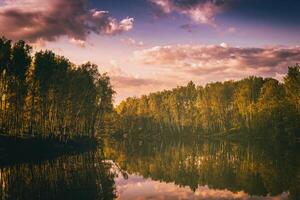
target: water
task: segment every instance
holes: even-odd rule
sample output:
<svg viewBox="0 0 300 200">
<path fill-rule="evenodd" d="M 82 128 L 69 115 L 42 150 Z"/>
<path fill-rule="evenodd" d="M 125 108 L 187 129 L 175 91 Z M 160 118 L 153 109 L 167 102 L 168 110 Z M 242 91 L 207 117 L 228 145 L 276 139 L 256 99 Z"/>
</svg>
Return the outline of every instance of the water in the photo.
<svg viewBox="0 0 300 200">
<path fill-rule="evenodd" d="M 278 144 L 269 144 L 265 142 L 246 143 L 223 141 L 181 141 L 170 139 L 155 141 L 130 140 L 120 141 L 110 139 L 105 141 L 103 149 L 78 155 L 60 157 L 52 160 L 40 161 L 0 167 L 0 199 L 89 199 L 126 199 L 130 200 L 139 199 L 261 199 L 299 199 L 299 181 L 300 177 L 299 158 L 299 151 L 295 145 Z"/>
</svg>

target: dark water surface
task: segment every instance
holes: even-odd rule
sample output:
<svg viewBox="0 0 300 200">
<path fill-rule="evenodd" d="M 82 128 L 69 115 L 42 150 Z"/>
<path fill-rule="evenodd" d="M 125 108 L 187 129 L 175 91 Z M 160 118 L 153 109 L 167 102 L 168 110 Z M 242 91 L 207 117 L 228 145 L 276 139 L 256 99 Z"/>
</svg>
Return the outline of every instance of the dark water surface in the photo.
<svg viewBox="0 0 300 200">
<path fill-rule="evenodd" d="M 174 140 L 171 138 L 165 141 L 136 141 L 128 140 L 120 142 L 106 139 L 103 149 L 78 155 L 66 156 L 51 160 L 0 167 L 0 199 L 96 199 L 126 199 L 130 200 L 155 199 L 280 199 L 299 199 L 299 182 L 300 178 L 299 157 L 299 151 L 297 145 L 277 144 L 271 144 L 267 142 L 241 143 L 226 141 L 197 141 L 187 142 Z"/>
</svg>

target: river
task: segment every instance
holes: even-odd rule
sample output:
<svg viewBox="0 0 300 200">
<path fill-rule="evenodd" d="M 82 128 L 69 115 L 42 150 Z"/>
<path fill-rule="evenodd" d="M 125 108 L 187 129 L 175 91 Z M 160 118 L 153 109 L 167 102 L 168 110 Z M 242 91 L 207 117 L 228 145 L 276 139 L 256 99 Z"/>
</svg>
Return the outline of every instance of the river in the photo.
<svg viewBox="0 0 300 200">
<path fill-rule="evenodd" d="M 124 140 L 106 139 L 103 144 L 97 151 L 84 153 L 76 155 L 68 155 L 49 160 L 37 161 L 4 166 L 0 166 L 0 200 L 15 199 L 106 199 L 138 200 L 149 199 L 235 199 L 299 199 L 299 181 L 300 177 L 299 158 L 299 151 L 297 145 L 277 144 L 272 144 L 265 142 L 246 143 L 229 141 L 203 140 L 183 141 L 170 138 L 158 141 Z"/>
</svg>

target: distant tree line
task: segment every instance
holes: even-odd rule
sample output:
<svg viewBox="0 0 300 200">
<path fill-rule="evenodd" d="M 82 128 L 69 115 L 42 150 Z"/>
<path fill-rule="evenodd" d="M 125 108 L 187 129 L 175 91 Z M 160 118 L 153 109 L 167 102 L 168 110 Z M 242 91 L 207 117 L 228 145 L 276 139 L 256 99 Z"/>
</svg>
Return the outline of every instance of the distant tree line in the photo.
<svg viewBox="0 0 300 200">
<path fill-rule="evenodd" d="M 187 86 L 182 87 L 178 87 L 174 89 L 145 95 L 140 98 L 128 98 L 119 105 L 116 110 L 122 118 L 121 122 L 128 124 L 134 121 L 138 121 L 145 124 L 147 120 L 155 123 L 159 127 L 164 128 L 168 128 L 181 131 L 185 128 L 189 128 L 200 133 L 206 134 L 227 133 L 239 131 L 240 132 L 256 133 L 260 137 L 269 137 L 276 138 L 280 136 L 287 136 L 291 138 L 300 137 L 300 68 L 298 64 L 289 68 L 287 73 L 282 83 L 272 78 L 250 77 L 237 81 L 230 81 L 210 83 L 205 86 L 196 86 L 193 82 L 189 82 Z M 150 127 L 150 125 L 142 125 Z"/>
<path fill-rule="evenodd" d="M 71 136 L 94 136 L 102 125 L 104 114 L 112 110 L 112 97 L 114 92 L 110 83 L 109 77 L 105 74 L 100 74 L 96 65 L 89 63 L 78 66 L 72 64 L 69 60 L 50 51 L 40 51 L 32 55 L 32 47 L 27 44 L 23 41 L 19 41 L 14 43 L 3 37 L 0 40 L 0 133 L 10 135 L 32 135 L 47 136 L 51 135 L 58 136 L 64 135 Z"/>
</svg>

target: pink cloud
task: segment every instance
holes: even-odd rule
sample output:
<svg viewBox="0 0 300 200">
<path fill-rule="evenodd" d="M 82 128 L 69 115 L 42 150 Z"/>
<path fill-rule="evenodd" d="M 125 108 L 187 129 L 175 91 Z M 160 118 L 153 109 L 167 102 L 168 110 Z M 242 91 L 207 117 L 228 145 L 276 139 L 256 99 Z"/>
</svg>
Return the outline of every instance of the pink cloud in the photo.
<svg viewBox="0 0 300 200">
<path fill-rule="evenodd" d="M 9 38 L 16 40 L 23 39 L 32 42 L 44 40 L 45 41 L 53 41 L 62 36 L 66 36 L 75 41 L 84 41 L 91 32 L 99 35 L 116 35 L 131 30 L 133 26 L 134 19 L 128 17 L 119 21 L 112 17 L 108 11 L 97 10 L 95 9 L 87 9 L 89 0 L 56 0 L 50 1 L 28 0 L 5 0 L 3 4 L 0 5 L 0 32 Z"/>
<path fill-rule="evenodd" d="M 159 7 L 163 13 L 168 14 L 174 12 L 185 15 L 191 19 L 194 23 L 201 24 L 208 24 L 213 26 L 217 26 L 215 24 L 215 15 L 220 12 L 221 12 L 225 3 L 224 1 L 218 0 L 214 1 L 210 0 L 188 0 L 184 1 L 168 0 L 149 0 L 155 5 Z"/>
<path fill-rule="evenodd" d="M 144 42 L 142 41 L 135 40 L 134 38 L 128 37 L 129 38 L 125 38 L 121 39 L 121 42 L 129 46 L 140 47 L 144 46 Z"/>
<path fill-rule="evenodd" d="M 300 47 L 278 47 L 256 48 L 250 48 L 232 47 L 223 42 L 221 45 L 189 45 L 159 46 L 135 52 L 135 56 L 138 61 L 144 64 L 152 67 L 155 66 L 158 68 L 164 68 L 172 70 L 182 77 L 188 77 L 185 79 L 196 80 L 202 80 L 201 83 L 216 80 L 221 81 L 231 79 L 237 79 L 252 75 L 278 77 L 282 74 L 286 73 L 288 66 L 293 65 L 300 62 Z"/>
<path fill-rule="evenodd" d="M 234 27 L 229 27 L 227 30 L 228 33 L 236 33 L 237 31 L 238 30 Z"/>
<path fill-rule="evenodd" d="M 160 81 L 154 80 L 152 79 L 142 78 L 131 76 L 124 76 L 121 75 L 117 76 L 112 76 L 112 81 L 115 86 L 119 88 L 126 87 L 137 87 L 151 85 L 157 85 L 161 84 Z"/>
<path fill-rule="evenodd" d="M 138 75 L 133 75 L 126 72 L 121 69 L 123 68 L 117 67 L 112 67 L 108 73 L 111 78 L 111 81 L 114 89 L 117 93 L 117 98 L 116 96 L 115 102 L 116 104 L 120 103 L 120 101 L 130 96 L 139 96 L 143 94 L 156 91 L 165 88 L 167 83 L 166 82 L 153 77 L 142 77 Z"/>
<path fill-rule="evenodd" d="M 296 63 L 300 63 L 300 46 L 291 47 L 281 46 L 274 47 L 274 46 L 254 48 L 244 47 L 234 47 L 224 43 L 217 45 L 177 45 L 157 46 L 135 51 L 133 58 L 122 65 L 126 65 L 127 69 L 131 65 L 135 66 L 133 71 L 138 71 L 144 75 L 142 77 L 135 74 L 128 74 L 120 69 L 108 73 L 112 78 L 112 82 L 117 93 L 116 103 L 118 103 L 123 99 L 130 96 L 139 96 L 157 91 L 174 88 L 178 86 L 186 85 L 191 80 L 198 85 L 203 85 L 208 83 L 217 81 L 238 80 L 250 76 L 272 77 L 281 80 L 287 71 L 288 66 L 294 65 Z"/>
<path fill-rule="evenodd" d="M 80 47 L 84 48 L 86 46 L 86 42 L 83 40 L 71 38 L 70 41 L 70 42 L 79 46 Z"/>
<path fill-rule="evenodd" d="M 142 77 L 135 75 L 129 74 L 122 70 L 122 68 L 118 67 L 112 67 L 108 73 L 110 76 L 112 80 L 113 85 L 118 88 L 140 87 L 144 86 L 153 85 L 160 85 L 161 83 L 161 81 L 153 79 Z"/>
</svg>

